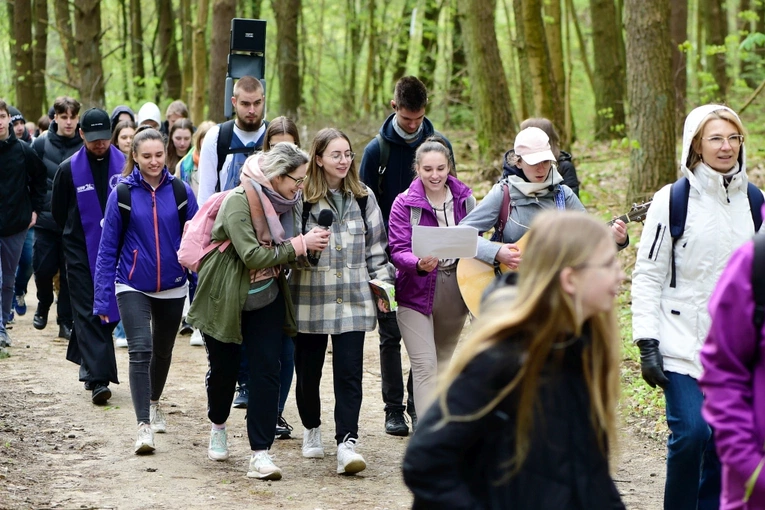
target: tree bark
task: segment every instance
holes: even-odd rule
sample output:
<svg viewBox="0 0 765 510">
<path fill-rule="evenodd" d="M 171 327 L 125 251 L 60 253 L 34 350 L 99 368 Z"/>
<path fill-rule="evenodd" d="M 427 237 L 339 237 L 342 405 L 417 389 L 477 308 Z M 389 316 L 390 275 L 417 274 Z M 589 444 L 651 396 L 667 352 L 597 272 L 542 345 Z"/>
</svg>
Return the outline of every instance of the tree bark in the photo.
<svg viewBox="0 0 765 510">
<path fill-rule="evenodd" d="M 47 0 L 33 0 L 33 26 L 34 32 L 33 55 L 33 73 L 34 103 L 31 110 L 25 114 L 31 116 L 31 121 L 36 121 L 38 116 L 47 111 L 45 73 L 47 61 L 48 17 L 47 4 Z"/>
<path fill-rule="evenodd" d="M 676 106 L 676 132 L 680 134 L 684 121 L 686 104 L 687 80 L 686 52 L 681 50 L 680 46 L 684 44 L 688 38 L 688 32 L 687 28 L 688 18 L 688 4 L 687 0 L 675 0 L 671 2 L 671 12 L 670 25 L 672 48 L 672 72 Z"/>
<path fill-rule="evenodd" d="M 250 10 L 250 14 L 251 18 L 256 19 L 260 19 L 262 10 L 262 0 L 250 0 L 249 4 Z M 273 5 L 273 0 L 272 3 Z"/>
<path fill-rule="evenodd" d="M 651 195 L 662 186 L 675 180 L 677 176 L 675 157 L 676 148 L 674 91 L 671 70 L 672 55 L 669 28 L 670 5 L 668 0 L 625 0 L 627 43 L 626 53 L 627 61 L 627 88 L 630 107 L 629 122 L 632 147 L 630 154 L 630 179 L 628 193 L 628 202 L 638 201 Z"/>
<path fill-rule="evenodd" d="M 15 62 L 15 73 L 16 107 L 23 113 L 29 115 L 34 111 L 35 103 L 34 92 L 32 20 L 32 9 L 31 0 L 15 0 L 13 7 L 14 11 L 14 22 L 12 28 L 14 41 L 13 50 L 13 58 Z"/>
<path fill-rule="evenodd" d="M 498 159 L 511 144 L 515 137 L 515 122 L 509 106 L 509 91 L 501 59 L 496 35 L 494 14 L 496 5 L 494 0 L 464 0 L 458 4 L 464 19 L 463 32 L 469 71 L 480 158 L 486 161 Z"/>
<path fill-rule="evenodd" d="M 594 92 L 595 89 L 595 82 L 592 70 L 587 55 L 587 47 L 581 29 L 573 2 L 573 0 L 566 0 L 566 4 L 576 33 L 581 59 L 588 80 Z"/>
<path fill-rule="evenodd" d="M 194 123 L 198 125 L 206 118 L 204 114 L 205 100 L 207 97 L 207 85 L 206 74 L 208 70 L 208 55 L 206 39 L 206 31 L 208 23 L 209 11 L 209 0 L 198 0 L 197 9 L 197 18 L 194 27 L 192 46 L 192 60 L 193 66 L 192 95 L 190 107 L 190 112 Z"/>
<path fill-rule="evenodd" d="M 401 29 L 398 32 L 398 37 L 396 53 L 396 59 L 394 63 L 394 69 L 392 79 L 394 84 L 406 74 L 407 61 L 411 36 L 410 31 L 412 15 L 415 4 L 415 0 L 404 0 L 404 5 L 402 15 Z"/>
<path fill-rule="evenodd" d="M 277 31 L 276 45 L 278 54 L 279 97 L 280 113 L 297 121 L 301 97 L 299 59 L 298 23 L 301 12 L 301 0 L 272 0 L 271 4 L 276 17 Z"/>
<path fill-rule="evenodd" d="M 523 23 L 523 0 L 513 0 L 513 7 L 515 20 L 516 36 L 514 41 L 514 45 L 517 51 L 520 75 L 520 99 L 519 103 L 520 113 L 520 118 L 528 118 L 534 116 L 534 98 L 533 89 L 527 78 L 531 75 L 528 58 L 524 24 Z"/>
<path fill-rule="evenodd" d="M 95 107 L 103 108 L 105 104 L 105 84 L 100 47 L 102 33 L 101 28 L 101 17 L 100 0 L 79 0 L 75 5 L 74 25 L 76 32 L 75 42 L 77 51 L 77 69 L 81 76 L 79 89 L 80 99 L 84 109 Z"/>
<path fill-rule="evenodd" d="M 346 32 L 345 59 L 350 65 L 346 68 L 348 73 L 344 75 L 343 81 L 346 85 L 344 105 L 347 113 L 356 114 L 356 87 L 358 63 L 364 38 L 362 34 L 361 25 L 361 21 L 358 14 L 355 0 L 346 0 Z"/>
<path fill-rule="evenodd" d="M 616 15 L 616 8 L 613 0 L 590 0 L 590 6 L 593 32 L 592 36 L 594 52 L 594 90 L 596 114 L 595 121 L 595 139 L 602 140 L 621 138 L 624 133 L 625 118 L 624 99 L 625 92 L 624 71 L 621 66 L 619 46 L 623 44 L 621 24 Z"/>
<path fill-rule="evenodd" d="M 161 64 L 164 68 L 162 73 L 164 77 L 163 82 L 163 90 L 165 96 L 174 100 L 180 98 L 182 85 L 182 81 L 178 54 L 177 44 L 175 36 L 175 15 L 172 8 L 172 0 L 157 0 L 158 16 L 158 31 L 159 53 L 161 57 Z"/>
<path fill-rule="evenodd" d="M 546 20 L 544 24 L 553 82 L 558 96 L 557 101 L 562 109 L 562 114 L 559 119 L 560 124 L 556 126 L 560 139 L 562 147 L 567 147 L 570 139 L 570 136 L 566 129 L 565 112 L 567 108 L 567 104 L 565 98 L 565 76 L 561 24 L 562 24 L 561 11 L 561 0 L 549 0 L 544 3 L 544 13 Z"/>
<path fill-rule="evenodd" d="M 375 30 L 376 4 L 376 0 L 368 0 L 366 8 L 367 19 L 368 47 L 364 83 L 362 91 L 362 106 L 364 114 L 368 117 L 371 111 L 371 103 L 372 85 L 374 70 L 374 62 L 376 57 L 377 49 L 376 45 L 377 41 L 377 31 Z"/>
<path fill-rule="evenodd" d="M 725 40 L 728 33 L 726 12 L 723 7 L 722 0 L 699 0 L 706 3 L 706 7 L 704 19 L 706 34 L 706 40 L 707 50 L 714 46 L 715 50 L 712 54 L 707 54 L 707 65 L 715 80 L 718 90 L 714 98 L 715 101 L 724 102 L 727 96 L 729 82 L 726 71 L 726 59 Z"/>
<path fill-rule="evenodd" d="M 54 0 L 54 10 L 56 21 L 56 27 L 59 34 L 59 39 L 64 56 L 64 62 L 66 70 L 67 81 L 71 87 L 75 88 L 79 87 L 79 74 L 75 68 L 76 57 L 75 42 L 71 19 L 70 6 L 68 0 Z"/>
<path fill-rule="evenodd" d="M 225 82 L 227 70 L 227 61 L 229 50 L 229 46 L 231 19 L 235 17 L 236 9 L 236 0 L 214 0 L 213 8 L 211 41 L 209 47 L 210 62 L 209 67 L 209 91 L 208 118 L 218 122 L 224 121 L 224 101 L 230 101 L 229 97 L 225 97 Z"/>
<path fill-rule="evenodd" d="M 463 108 L 469 101 L 468 88 L 468 70 L 463 32 L 464 16 L 460 13 L 457 5 L 460 0 L 457 0 L 450 5 L 453 26 L 452 35 L 452 53 L 451 68 L 450 89 L 448 95 L 449 106 L 456 105 Z M 451 114 L 447 116 L 452 121 L 453 117 Z M 454 124 L 458 124 L 458 118 Z"/>
<path fill-rule="evenodd" d="M 141 0 L 130 0 L 130 9 L 131 21 L 130 26 L 131 48 L 132 76 L 134 88 L 134 102 L 144 99 L 145 81 L 144 51 L 143 34 L 141 7 Z M 55 0 L 58 2 L 63 0 Z"/>
<path fill-rule="evenodd" d="M 180 97 L 186 104 L 190 103 L 191 99 L 193 76 L 192 53 L 194 25 L 193 24 L 191 0 L 180 0 L 179 9 L 181 28 L 181 47 L 180 56 L 182 60 L 181 75 L 181 90 Z"/>
<path fill-rule="evenodd" d="M 419 78 L 423 83 L 429 92 L 434 91 L 434 78 L 438 54 L 438 27 L 440 7 L 437 0 L 425 0 L 422 31 L 422 47 L 420 59 L 420 63 Z"/>
</svg>

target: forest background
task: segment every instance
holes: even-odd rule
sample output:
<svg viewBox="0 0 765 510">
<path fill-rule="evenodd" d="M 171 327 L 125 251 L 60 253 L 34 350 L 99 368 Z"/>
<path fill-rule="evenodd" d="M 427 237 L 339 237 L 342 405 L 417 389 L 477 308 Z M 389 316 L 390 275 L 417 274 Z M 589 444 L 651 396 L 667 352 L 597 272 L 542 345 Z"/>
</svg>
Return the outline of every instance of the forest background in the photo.
<svg viewBox="0 0 765 510">
<path fill-rule="evenodd" d="M 403 75 L 418 75 L 431 93 L 427 116 L 454 142 L 459 170 L 481 195 L 498 176 L 502 154 L 511 146 L 521 120 L 530 117 L 550 117 L 561 136 L 562 148 L 573 153 L 582 183 L 582 202 L 606 218 L 634 202 L 648 199 L 658 188 L 676 178 L 680 133 L 685 115 L 695 106 L 709 102 L 724 102 L 740 112 L 749 131 L 747 142 L 750 175 L 762 185 L 763 126 L 758 121 L 764 106 L 756 98 L 765 85 L 765 4 L 760 0 L 133 0 L 4 0 L 8 15 L 0 18 L 0 38 L 11 43 L 0 45 L 0 96 L 19 108 L 28 120 L 37 120 L 60 94 L 73 95 L 86 107 L 128 104 L 136 111 L 145 101 L 156 101 L 162 111 L 175 98 L 188 103 L 193 123 L 224 120 L 224 87 L 232 17 L 267 20 L 266 54 L 267 116 L 288 115 L 297 121 L 306 142 L 321 127 L 332 125 L 347 131 L 359 154 L 389 113 L 394 83 Z M 619 299 L 625 352 L 626 405 L 635 419 L 648 415 L 647 429 L 660 431 L 660 392 L 650 392 L 640 380 L 636 352 L 630 341 L 629 286 Z M 623 254 L 629 270 L 635 250 Z"/>
</svg>

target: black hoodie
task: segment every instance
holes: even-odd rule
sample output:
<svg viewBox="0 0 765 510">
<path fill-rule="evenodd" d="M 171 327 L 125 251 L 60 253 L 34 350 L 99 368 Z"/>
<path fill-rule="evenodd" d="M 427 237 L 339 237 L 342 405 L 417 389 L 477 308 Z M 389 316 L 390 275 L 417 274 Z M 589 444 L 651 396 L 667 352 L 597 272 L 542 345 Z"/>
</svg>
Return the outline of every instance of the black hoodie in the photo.
<svg viewBox="0 0 765 510">
<path fill-rule="evenodd" d="M 10 133 L 7 139 L 0 141 L 0 178 L 2 182 L 0 189 L 0 204 L 4 204 L 0 211 L 0 236 L 9 236 L 26 230 L 31 220 L 32 211 L 38 212 L 38 221 L 44 204 L 46 187 L 45 168 L 42 162 L 30 147 L 16 138 L 13 130 L 9 129 Z"/>
</svg>

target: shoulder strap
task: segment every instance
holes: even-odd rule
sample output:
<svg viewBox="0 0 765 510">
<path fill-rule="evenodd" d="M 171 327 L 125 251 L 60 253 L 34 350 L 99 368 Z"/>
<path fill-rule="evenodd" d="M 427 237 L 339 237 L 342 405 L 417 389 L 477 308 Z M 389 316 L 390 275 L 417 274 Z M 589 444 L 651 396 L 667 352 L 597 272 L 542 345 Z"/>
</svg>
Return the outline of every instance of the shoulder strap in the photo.
<svg viewBox="0 0 765 510">
<path fill-rule="evenodd" d="M 303 201 L 302 216 L 302 224 L 301 233 L 304 234 L 307 232 L 305 231 L 308 218 L 309 218 L 310 211 L 314 203 Z"/>
<path fill-rule="evenodd" d="M 368 202 L 368 195 L 361 197 L 356 197 L 356 200 L 360 208 L 362 219 L 364 223 L 364 227 L 366 232 L 368 230 L 367 217 L 366 209 Z"/>
<path fill-rule="evenodd" d="M 492 236 L 491 240 L 494 241 L 504 242 L 503 237 L 505 227 L 511 211 L 511 206 L 509 186 L 506 182 L 501 183 L 503 195 L 499 215 L 494 227 L 494 233 Z"/>
<path fill-rule="evenodd" d="M 477 202 L 476 198 L 472 194 L 467 197 L 465 204 L 466 206 L 466 214 L 468 214 L 474 209 L 475 209 Z M 503 196 L 503 200 L 504 202 L 504 198 Z M 508 200 L 508 204 L 509 206 L 509 202 Z"/>
<path fill-rule="evenodd" d="M 378 132 L 375 137 L 378 143 L 380 153 L 380 157 L 378 169 L 378 200 L 380 200 L 383 195 L 384 188 L 383 183 L 383 176 L 387 168 L 390 152 L 390 145 L 388 141 L 384 139 L 382 135 Z"/>
<path fill-rule="evenodd" d="M 180 178 L 173 178 L 171 182 L 175 199 L 178 215 L 181 233 L 182 235 L 186 223 L 188 204 L 188 195 L 186 187 Z"/>
<path fill-rule="evenodd" d="M 116 187 L 118 206 L 122 223 L 122 228 L 120 238 L 118 244 L 117 257 L 119 258 L 124 240 L 130 220 L 131 210 L 131 198 L 130 189 L 128 185 L 122 182 L 119 182 Z"/>
<path fill-rule="evenodd" d="M 765 200 L 761 191 L 755 184 L 749 182 L 747 188 L 748 198 L 752 217 L 754 225 L 754 230 L 756 234 L 759 231 L 763 221 L 762 214 L 762 207 Z"/>
<path fill-rule="evenodd" d="M 671 266 L 671 273 L 670 288 L 676 288 L 675 244 L 682 237 L 684 230 L 687 217 L 687 211 L 690 189 L 690 181 L 684 176 L 671 185 L 669 203 L 669 216 L 670 232 L 672 239 Z"/>
<path fill-rule="evenodd" d="M 754 252 L 752 272 L 752 284 L 755 307 L 753 318 L 756 338 L 755 358 L 752 362 L 756 363 L 759 353 L 760 335 L 765 319 L 765 234 L 758 234 L 754 236 Z"/>
<path fill-rule="evenodd" d="M 220 172 L 222 169 L 226 158 L 229 153 L 231 143 L 233 138 L 234 120 L 230 120 L 220 124 L 217 143 L 217 160 L 216 183 L 215 192 L 219 192 L 221 184 L 220 181 Z"/>
</svg>

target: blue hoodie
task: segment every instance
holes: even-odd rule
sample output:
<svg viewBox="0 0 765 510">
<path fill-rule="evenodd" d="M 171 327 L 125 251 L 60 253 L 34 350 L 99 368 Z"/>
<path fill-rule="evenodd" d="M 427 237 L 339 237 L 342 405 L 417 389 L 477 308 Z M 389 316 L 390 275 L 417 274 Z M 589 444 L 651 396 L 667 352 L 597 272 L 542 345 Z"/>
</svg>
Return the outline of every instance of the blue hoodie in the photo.
<svg viewBox="0 0 765 510">
<path fill-rule="evenodd" d="M 152 293 L 183 286 L 186 282 L 186 270 L 179 264 L 177 253 L 182 235 L 174 193 L 170 181 L 176 178 L 163 169 L 159 186 L 153 191 L 136 166 L 130 175 L 120 180 L 129 186 L 131 195 L 131 210 L 130 221 L 117 262 L 117 252 L 123 228 L 116 192 L 111 192 L 106 205 L 102 236 L 96 263 L 94 302 L 94 315 L 107 314 L 109 296 L 115 292 L 115 281 L 129 286 L 139 291 Z M 186 184 L 188 197 L 187 220 L 191 220 L 199 208 L 191 188 Z"/>
</svg>

